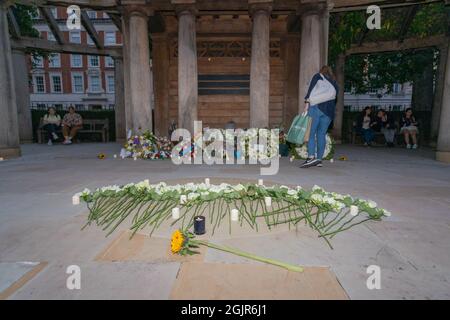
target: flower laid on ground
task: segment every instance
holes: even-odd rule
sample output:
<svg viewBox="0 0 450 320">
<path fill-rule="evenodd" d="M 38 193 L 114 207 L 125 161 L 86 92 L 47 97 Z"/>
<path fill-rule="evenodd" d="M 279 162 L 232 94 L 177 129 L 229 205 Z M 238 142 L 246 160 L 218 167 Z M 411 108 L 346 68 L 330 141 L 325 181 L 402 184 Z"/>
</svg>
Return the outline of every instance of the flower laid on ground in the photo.
<svg viewBox="0 0 450 320">
<path fill-rule="evenodd" d="M 139 136 L 131 136 L 127 141 L 125 145 L 120 154 L 121 158 L 132 158 L 136 159 L 138 158 L 155 160 L 158 159 L 167 159 L 171 157 L 172 145 L 171 141 L 165 137 L 157 137 L 148 131 L 143 134 Z"/>
<path fill-rule="evenodd" d="M 302 144 L 301 146 L 293 144 L 289 144 L 290 148 L 290 151 L 292 155 L 295 159 L 300 159 L 304 160 L 308 158 L 308 156 L 307 143 Z M 323 157 L 324 160 L 329 160 L 333 158 L 334 157 L 335 149 L 335 143 L 331 136 L 328 133 L 326 136 L 326 145 Z"/>
<path fill-rule="evenodd" d="M 346 161 L 349 159 L 345 156 L 340 156 L 339 159 L 341 161 Z"/>
<path fill-rule="evenodd" d="M 303 222 L 317 232 L 331 246 L 329 240 L 338 233 L 369 220 L 377 221 L 386 216 L 391 216 L 390 212 L 381 208 L 373 201 L 354 198 L 350 196 L 327 191 L 316 185 L 310 191 L 301 187 L 277 186 L 267 186 L 251 183 L 234 185 L 223 183 L 217 185 L 202 183 L 189 183 L 170 186 L 163 182 L 152 184 L 147 180 L 136 183 L 132 183 L 122 186 L 107 186 L 91 191 L 87 189 L 76 195 L 86 203 L 90 212 L 87 224 L 95 223 L 111 233 L 129 216 L 133 216 L 130 229 L 134 232 L 150 226 L 152 234 L 163 222 L 172 219 L 172 209 L 179 208 L 179 218 L 174 220 L 171 224 L 180 223 L 183 230 L 193 226 L 195 216 L 200 214 L 206 216 L 211 225 L 213 233 L 224 221 L 228 221 L 229 233 L 232 230 L 231 212 L 236 209 L 240 212 L 238 225 L 245 223 L 257 231 L 259 223 L 265 223 L 269 229 L 282 224 L 293 226 Z"/>
<path fill-rule="evenodd" d="M 290 271 L 299 272 L 303 272 L 303 268 L 299 266 L 286 263 L 275 260 L 262 257 L 233 248 L 218 245 L 211 243 L 207 241 L 200 240 L 196 240 L 194 234 L 186 230 L 176 230 L 172 235 L 171 243 L 171 247 L 172 253 L 182 255 L 192 255 L 198 253 L 195 249 L 201 245 L 218 250 L 226 252 L 243 257 L 257 261 L 281 267 L 286 269 Z"/>
<path fill-rule="evenodd" d="M 101 153 L 97 155 L 97 158 L 102 160 L 106 158 L 106 155 L 102 153 Z"/>
</svg>

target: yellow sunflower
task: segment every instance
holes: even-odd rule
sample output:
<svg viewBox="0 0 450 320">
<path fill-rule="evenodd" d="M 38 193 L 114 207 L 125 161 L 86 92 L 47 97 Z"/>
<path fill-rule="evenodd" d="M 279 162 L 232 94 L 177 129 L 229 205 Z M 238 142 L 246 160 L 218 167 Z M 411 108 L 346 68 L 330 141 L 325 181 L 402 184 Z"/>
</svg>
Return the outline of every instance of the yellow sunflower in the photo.
<svg viewBox="0 0 450 320">
<path fill-rule="evenodd" d="M 171 243 L 171 247 L 172 253 L 177 253 L 181 250 L 183 246 L 184 238 L 183 234 L 178 230 L 177 230 L 172 234 Z"/>
</svg>

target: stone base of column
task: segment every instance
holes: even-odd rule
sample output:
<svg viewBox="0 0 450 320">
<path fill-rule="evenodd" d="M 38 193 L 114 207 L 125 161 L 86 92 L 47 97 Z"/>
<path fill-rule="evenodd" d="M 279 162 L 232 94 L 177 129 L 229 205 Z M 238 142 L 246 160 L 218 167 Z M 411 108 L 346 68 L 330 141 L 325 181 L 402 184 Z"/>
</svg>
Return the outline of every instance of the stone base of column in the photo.
<svg viewBox="0 0 450 320">
<path fill-rule="evenodd" d="M 450 163 L 450 151 L 437 151 L 436 154 L 436 160 L 439 161 L 443 162 Z"/>
<path fill-rule="evenodd" d="M 18 148 L 0 148 L 0 157 L 7 159 L 19 157 L 21 156 L 21 151 L 20 147 L 16 147 Z"/>
</svg>

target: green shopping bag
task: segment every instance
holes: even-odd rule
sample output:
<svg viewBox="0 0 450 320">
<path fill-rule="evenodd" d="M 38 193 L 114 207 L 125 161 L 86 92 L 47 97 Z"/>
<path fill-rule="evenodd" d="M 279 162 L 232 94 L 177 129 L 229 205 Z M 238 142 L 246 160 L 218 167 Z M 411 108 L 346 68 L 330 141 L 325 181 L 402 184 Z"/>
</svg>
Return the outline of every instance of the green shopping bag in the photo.
<svg viewBox="0 0 450 320">
<path fill-rule="evenodd" d="M 309 140 L 309 136 L 312 118 L 308 116 L 307 113 L 302 113 L 301 115 L 297 115 L 294 119 L 290 128 L 288 132 L 286 140 L 291 143 L 301 145 L 305 142 Z"/>
</svg>

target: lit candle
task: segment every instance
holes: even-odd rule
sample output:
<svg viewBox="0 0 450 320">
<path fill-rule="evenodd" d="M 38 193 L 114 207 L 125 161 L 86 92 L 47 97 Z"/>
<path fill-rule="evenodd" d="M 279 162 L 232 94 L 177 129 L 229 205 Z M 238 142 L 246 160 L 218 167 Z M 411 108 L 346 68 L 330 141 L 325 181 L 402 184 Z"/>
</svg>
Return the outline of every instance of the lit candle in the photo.
<svg viewBox="0 0 450 320">
<path fill-rule="evenodd" d="M 272 198 L 270 197 L 266 197 L 264 198 L 266 206 L 271 207 L 272 203 Z"/>
<path fill-rule="evenodd" d="M 263 186 L 263 179 L 258 179 L 258 184 L 259 186 Z"/>
<path fill-rule="evenodd" d="M 172 218 L 175 219 L 175 220 L 180 218 L 180 209 L 177 207 L 176 207 L 172 209 Z"/>
<path fill-rule="evenodd" d="M 231 221 L 238 221 L 239 217 L 239 211 L 236 209 L 232 209 L 231 212 Z"/>
<path fill-rule="evenodd" d="M 206 187 L 207 185 L 209 188 L 210 184 L 210 180 L 211 179 L 207 178 L 205 180 Z"/>
<path fill-rule="evenodd" d="M 180 198 L 180 204 L 185 204 L 187 201 L 187 196 L 185 195 L 181 195 Z"/>
<path fill-rule="evenodd" d="M 359 206 L 351 205 L 350 209 L 350 213 L 353 217 L 354 216 L 358 215 L 359 208 L 357 207 Z"/>
<path fill-rule="evenodd" d="M 116 159 L 117 158 L 117 154 L 115 154 L 112 156 Z"/>
<path fill-rule="evenodd" d="M 75 205 L 79 205 L 80 203 L 80 198 L 78 194 L 77 194 L 73 196 L 72 199 L 72 204 Z"/>
</svg>

